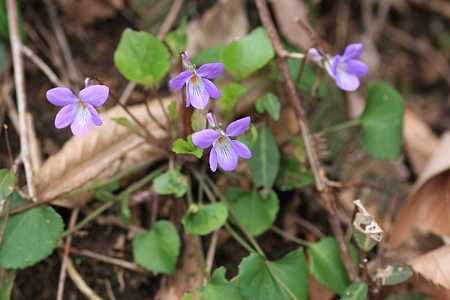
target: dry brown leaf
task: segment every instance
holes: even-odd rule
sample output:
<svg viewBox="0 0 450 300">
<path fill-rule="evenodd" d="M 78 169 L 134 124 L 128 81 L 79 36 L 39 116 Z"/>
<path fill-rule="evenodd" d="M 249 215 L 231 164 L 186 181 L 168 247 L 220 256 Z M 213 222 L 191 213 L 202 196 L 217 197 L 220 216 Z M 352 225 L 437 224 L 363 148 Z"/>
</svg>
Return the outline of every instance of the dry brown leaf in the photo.
<svg viewBox="0 0 450 300">
<path fill-rule="evenodd" d="M 438 139 L 429 126 L 415 111 L 407 107 L 405 111 L 404 118 L 403 136 L 404 138 L 404 148 L 414 171 L 417 174 L 421 174 L 425 167 L 428 160 L 435 151 L 438 145 Z"/>
<path fill-rule="evenodd" d="M 217 44 L 226 44 L 239 37 L 245 36 L 248 32 L 249 28 L 249 24 L 245 7 L 245 1 L 241 0 L 221 0 L 203 14 L 200 20 L 195 20 L 190 22 L 187 29 L 188 40 L 188 44 L 187 48 L 191 56 L 202 50 Z"/>
<path fill-rule="evenodd" d="M 161 149 L 144 142 L 143 139 L 132 133 L 126 128 L 111 119 L 122 117 L 131 119 L 121 107 L 115 107 L 100 115 L 103 121 L 103 126 L 95 126 L 86 137 L 72 137 L 58 153 L 50 157 L 42 166 L 38 175 L 38 195 L 40 200 L 48 200 L 85 185 L 96 179 L 104 179 L 119 171 L 151 158 L 157 160 L 163 155 Z M 147 114 L 145 106 L 141 104 L 129 108 L 131 112 L 157 139 L 161 140 L 167 137 L 167 132 L 158 127 Z M 70 198 L 53 202 L 55 204 L 71 208 L 81 206 L 90 199 L 90 193 L 83 193 Z M 149 104 L 153 115 L 162 122 L 166 120 L 159 104 L 154 101 Z M 174 99 L 169 97 L 163 100 L 164 106 L 167 107 L 168 103 Z"/>
<path fill-rule="evenodd" d="M 308 18 L 308 10 L 304 2 L 300 0 L 271 0 L 271 4 L 273 8 L 275 17 L 278 27 L 283 35 L 288 41 L 292 45 L 304 51 L 314 45 L 314 41 L 311 40 L 307 32 L 306 32 L 297 24 L 296 19 L 301 19 L 304 24 L 308 27 L 311 32 L 313 31 L 307 22 Z"/>
<path fill-rule="evenodd" d="M 106 0 L 70 0 L 72 1 L 64 0 L 59 0 L 58 3 L 63 11 L 66 25 L 68 23 L 72 29 L 76 28 L 78 29 L 87 26 L 91 25 L 99 20 L 105 20 L 114 16 L 117 12 L 125 6 L 122 0 L 112 0 L 114 1 Z"/>
<path fill-rule="evenodd" d="M 411 192 L 407 203 L 400 211 L 391 231 L 390 243 L 395 247 L 404 241 L 407 233 L 412 227 L 419 227 L 430 231 L 440 236 L 450 236 L 450 158 L 449 154 L 450 144 L 450 132 L 446 132 L 442 137 L 438 147 L 425 168 Z"/>
<path fill-rule="evenodd" d="M 430 281 L 447 289 L 450 289 L 450 245 L 446 245 L 425 254 L 413 260 L 409 264 L 413 270 L 417 273 L 421 275 L 426 279 Z"/>
</svg>

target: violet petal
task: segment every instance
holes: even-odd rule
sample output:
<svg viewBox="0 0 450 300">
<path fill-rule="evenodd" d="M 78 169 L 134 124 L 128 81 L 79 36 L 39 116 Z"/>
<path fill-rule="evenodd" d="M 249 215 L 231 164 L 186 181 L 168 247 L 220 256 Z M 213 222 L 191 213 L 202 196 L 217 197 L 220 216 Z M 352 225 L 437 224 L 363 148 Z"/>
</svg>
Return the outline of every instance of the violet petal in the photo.
<svg viewBox="0 0 450 300">
<path fill-rule="evenodd" d="M 232 171 L 236 168 L 238 161 L 238 157 L 234 150 L 234 149 L 229 138 L 225 136 L 222 141 L 222 142 L 217 141 L 214 145 L 215 151 L 216 149 L 217 159 L 218 163 L 223 170 L 228 171 Z"/>
<path fill-rule="evenodd" d="M 187 83 L 187 91 L 189 99 L 190 104 L 195 108 L 198 109 L 204 109 L 208 103 L 209 101 L 209 94 L 205 87 L 203 80 L 196 76 L 190 79 Z M 196 78 L 195 81 L 191 79 Z"/>
<path fill-rule="evenodd" d="M 108 97 L 109 93 L 109 89 L 107 86 L 103 85 L 92 85 L 88 87 L 87 87 L 80 91 L 79 95 L 79 99 L 94 106 L 99 106 L 104 104 Z"/>
<path fill-rule="evenodd" d="M 196 74 L 200 76 L 205 78 L 212 79 L 217 77 L 223 72 L 224 66 L 222 63 L 210 63 L 202 65 L 197 71 Z"/>
<path fill-rule="evenodd" d="M 56 116 L 55 121 L 55 127 L 59 129 L 60 129 L 64 128 L 68 126 L 74 121 L 75 117 L 75 113 L 77 104 L 70 104 L 65 106 L 60 110 Z"/>
<path fill-rule="evenodd" d="M 359 43 L 357 44 L 351 44 L 347 46 L 342 57 L 343 57 L 343 60 L 346 61 L 353 59 L 358 59 L 361 54 L 363 50 L 364 46 L 363 44 Z"/>
<path fill-rule="evenodd" d="M 215 172 L 217 169 L 217 156 L 214 146 L 211 150 L 209 160 L 210 168 L 212 172 Z"/>
<path fill-rule="evenodd" d="M 336 83 L 340 89 L 344 90 L 345 91 L 352 91 L 356 90 L 359 86 L 360 83 L 358 77 L 354 75 L 350 74 L 346 72 L 338 72 L 335 77 Z"/>
<path fill-rule="evenodd" d="M 201 80 L 203 80 L 205 87 L 209 94 L 211 98 L 212 98 L 216 99 L 221 97 L 222 96 L 220 91 L 217 88 L 210 80 L 204 78 Z"/>
<path fill-rule="evenodd" d="M 321 62 L 322 58 L 322 56 L 316 48 L 311 48 L 309 49 L 308 50 L 308 55 L 314 62 L 319 63 Z"/>
<path fill-rule="evenodd" d="M 71 126 L 72 133 L 77 136 L 83 136 L 87 134 L 91 129 L 93 125 L 91 112 L 86 108 L 88 107 L 84 107 L 80 104 L 78 104 L 76 110 L 75 118 Z"/>
<path fill-rule="evenodd" d="M 181 89 L 186 82 L 194 75 L 192 72 L 188 71 L 184 71 L 169 81 L 169 86 L 173 89 Z"/>
<path fill-rule="evenodd" d="M 220 137 L 219 133 L 212 129 L 204 129 L 193 134 L 192 137 L 192 142 L 198 147 L 202 149 L 208 148 L 209 147 Z"/>
<path fill-rule="evenodd" d="M 334 79 L 337 73 L 337 69 L 338 65 L 341 61 L 341 57 L 342 58 L 340 55 L 336 55 L 332 60 L 330 70 L 331 68 L 331 72 L 330 77 L 331 75 Z"/>
<path fill-rule="evenodd" d="M 76 102 L 78 98 L 76 97 L 70 89 L 62 87 L 57 87 L 51 89 L 47 91 L 46 96 L 49 102 L 57 106 L 65 106 Z"/>
<path fill-rule="evenodd" d="M 232 140 L 231 142 L 235 151 L 238 156 L 243 158 L 246 159 L 250 159 L 252 156 L 252 154 L 249 148 L 243 143 L 237 140 Z"/>
<path fill-rule="evenodd" d="M 249 117 L 246 117 L 239 119 L 229 124 L 226 130 L 226 135 L 229 136 L 233 137 L 241 135 L 247 130 L 250 124 L 251 118 Z"/>
<path fill-rule="evenodd" d="M 85 103 L 86 107 L 87 107 L 91 114 L 92 119 L 92 123 L 95 125 L 100 126 L 102 125 L 102 121 L 98 113 L 94 107 L 90 104 L 89 103 Z"/>
<path fill-rule="evenodd" d="M 367 65 L 363 62 L 358 60 L 351 60 L 347 62 L 347 72 L 356 76 L 361 77 L 366 75 L 369 73 L 369 69 Z"/>
</svg>

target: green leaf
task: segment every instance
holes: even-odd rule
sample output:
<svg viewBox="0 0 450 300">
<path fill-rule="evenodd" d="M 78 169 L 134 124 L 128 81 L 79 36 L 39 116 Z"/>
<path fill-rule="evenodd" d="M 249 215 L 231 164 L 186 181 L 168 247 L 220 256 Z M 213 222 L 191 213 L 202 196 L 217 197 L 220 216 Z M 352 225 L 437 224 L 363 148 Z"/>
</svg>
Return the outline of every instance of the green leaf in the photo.
<svg viewBox="0 0 450 300">
<path fill-rule="evenodd" d="M 195 146 L 192 141 L 192 137 L 190 134 L 187 138 L 187 141 L 182 139 L 180 139 L 176 140 L 173 144 L 172 151 L 178 154 L 182 153 L 187 154 L 191 154 L 197 157 L 197 158 L 201 158 L 203 153 L 203 149 L 201 149 Z"/>
<path fill-rule="evenodd" d="M 342 300 L 365 300 L 367 296 L 368 292 L 368 288 L 367 284 L 361 281 L 360 281 L 352 283 L 349 287 L 347 287 L 343 293 Z"/>
<path fill-rule="evenodd" d="M 0 172 L 0 199 L 4 199 L 13 193 L 14 185 L 15 178 L 14 174 L 7 169 L 1 169 Z"/>
<path fill-rule="evenodd" d="M 128 204 L 129 202 L 129 195 L 126 193 L 122 193 L 121 207 L 120 206 L 121 212 L 121 219 L 124 225 L 127 226 L 131 225 L 132 223 L 131 218 L 131 214 L 130 209 Z"/>
<path fill-rule="evenodd" d="M 295 299 L 300 300 L 306 300 L 308 297 L 308 273 L 306 259 L 302 248 L 298 248 L 277 261 L 269 261 L 264 257 L 258 254 L 254 253 L 243 259 L 239 267 L 239 272 L 237 282 L 240 293 L 245 300 L 291 300 Z"/>
<path fill-rule="evenodd" d="M 342 296 L 346 287 L 350 285 L 350 282 L 344 266 L 339 255 L 339 251 L 337 243 L 335 239 L 330 237 L 326 237 L 318 242 L 311 244 L 308 250 L 308 254 L 310 258 L 310 271 L 314 276 L 318 280 L 323 284 L 340 295 Z M 348 244 L 351 252 L 353 255 L 354 261 L 357 256 L 355 249 Z"/>
<path fill-rule="evenodd" d="M 289 158 L 282 157 L 280 164 L 280 170 L 277 177 L 276 182 L 276 187 L 282 191 L 289 191 L 307 186 L 314 182 L 314 179 L 311 173 L 303 172 L 300 164 L 297 160 Z"/>
<path fill-rule="evenodd" d="M 280 104 L 278 98 L 275 94 L 271 93 L 265 93 L 262 97 L 257 100 L 255 104 L 256 108 L 256 110 L 260 113 L 262 113 L 266 111 L 271 115 L 274 120 L 278 121 L 280 116 Z"/>
<path fill-rule="evenodd" d="M 153 88 L 168 71 L 170 67 L 169 52 L 162 42 L 149 33 L 143 32 L 138 32 L 131 29 L 127 28 L 122 34 L 118 47 L 114 54 L 114 61 L 116 66 L 123 75 L 128 79 L 135 82 L 140 83 L 148 87 Z"/>
<path fill-rule="evenodd" d="M 301 91 L 306 93 L 311 94 L 316 83 L 318 78 L 317 73 L 309 64 L 305 64 L 301 75 L 300 80 L 297 86 Z M 287 61 L 290 73 L 292 78 L 295 79 L 297 78 L 299 73 L 302 61 L 298 59 L 288 58 Z M 328 94 L 327 80 L 322 80 L 319 85 L 317 93 L 320 98 L 327 98 Z"/>
<path fill-rule="evenodd" d="M 171 133 L 172 137 L 177 137 L 178 135 L 178 120 L 176 107 L 177 105 L 177 101 L 173 101 L 169 103 L 167 107 L 168 115 L 171 125 Z"/>
<path fill-rule="evenodd" d="M 405 265 L 395 265 L 394 264 L 392 273 L 388 276 L 386 277 L 385 281 L 385 285 L 390 286 L 399 284 L 406 281 L 411 278 L 414 274 L 413 270 L 407 266 Z"/>
<path fill-rule="evenodd" d="M 241 80 L 249 76 L 250 74 L 266 65 L 274 56 L 274 51 L 266 32 L 261 26 L 255 29 L 248 35 L 240 40 L 231 42 L 224 48 L 221 55 L 221 59 L 225 67 L 237 80 Z"/>
<path fill-rule="evenodd" d="M 367 96 L 365 109 L 363 113 L 359 118 L 362 127 L 361 136 L 362 147 L 371 155 L 377 158 L 389 160 L 395 160 L 400 156 L 402 141 L 402 131 L 404 104 L 402 96 L 392 87 L 386 84 L 376 82 L 369 85 Z"/>
<path fill-rule="evenodd" d="M 171 51 L 173 55 L 177 55 L 181 52 L 186 49 L 187 45 L 187 36 L 186 32 L 187 22 L 185 18 L 184 18 L 177 29 L 172 31 L 168 33 L 165 39 L 165 41 Z"/>
<path fill-rule="evenodd" d="M 199 66 L 208 63 L 215 63 L 219 61 L 220 61 L 220 57 L 221 53 L 225 46 L 223 45 L 215 45 L 202 51 L 192 58 L 191 59 L 191 63 L 196 65 Z"/>
<path fill-rule="evenodd" d="M 229 203 L 240 219 L 247 230 L 254 236 L 256 236 L 264 232 L 270 228 L 275 220 L 279 209 L 279 200 L 277 194 L 271 190 L 267 196 L 268 197 L 263 197 L 259 191 L 244 191 L 234 187 L 230 187 L 227 192 L 226 196 Z M 230 219 L 234 222 L 233 218 Z"/>
<path fill-rule="evenodd" d="M 192 114 L 191 117 L 191 126 L 193 131 L 196 132 L 201 130 L 204 129 L 205 119 L 205 115 L 199 109 L 195 109 Z"/>
<path fill-rule="evenodd" d="M 144 134 L 142 134 L 140 129 L 135 126 L 135 124 L 126 118 L 122 117 L 118 118 L 112 118 L 113 121 L 125 127 L 135 134 L 141 137 L 144 137 Z"/>
<path fill-rule="evenodd" d="M 227 114 L 230 114 L 234 108 L 240 96 L 246 92 L 247 88 L 240 84 L 236 83 L 233 83 L 228 85 L 224 88 L 222 92 L 222 96 L 219 100 L 221 105 L 222 110 Z"/>
<path fill-rule="evenodd" d="M 161 195 L 166 195 L 173 194 L 177 197 L 181 197 L 186 193 L 188 186 L 188 178 L 175 169 L 173 169 L 159 175 L 154 179 L 153 183 L 153 187 L 156 192 Z"/>
<path fill-rule="evenodd" d="M 3 272 L 0 284 L 0 300 L 10 300 L 12 291 L 14 285 L 14 281 L 16 276 L 17 270 L 15 269 L 10 270 L 12 271 L 7 271 L 3 270 Z"/>
<path fill-rule="evenodd" d="M 182 300 L 198 300 L 198 298 L 191 292 L 186 292 L 181 299 Z"/>
<path fill-rule="evenodd" d="M 214 271 L 210 281 L 207 286 L 196 288 L 201 294 L 198 300 L 221 300 L 225 299 L 234 300 L 244 300 L 241 296 L 238 291 L 237 284 L 234 282 L 230 282 L 225 279 L 225 273 L 226 271 L 224 267 L 220 267 Z"/>
<path fill-rule="evenodd" d="M 420 300 L 424 299 L 433 298 L 433 296 L 428 294 L 422 293 L 411 292 L 407 292 L 405 293 L 401 293 L 389 296 L 390 297 L 385 298 L 385 300 Z"/>
<path fill-rule="evenodd" d="M 256 128 L 253 124 L 250 124 L 250 125 L 247 131 L 242 135 L 237 137 L 237 141 L 238 140 L 246 145 L 251 149 L 256 143 L 258 139 L 258 132 Z"/>
<path fill-rule="evenodd" d="M 252 172 L 254 182 L 256 187 L 262 186 L 268 189 L 271 189 L 277 176 L 280 163 L 280 154 L 275 140 L 270 131 L 267 127 L 261 127 L 258 131 L 258 139 L 254 146 L 250 148 L 253 156 L 248 160 L 248 164 Z"/>
<path fill-rule="evenodd" d="M 94 196 L 95 198 L 100 201 L 107 202 L 113 201 L 117 200 L 113 198 L 102 192 L 112 192 L 117 191 L 120 187 L 119 181 L 114 181 L 109 184 L 104 186 L 103 187 L 96 190 L 95 189 Z M 102 181 L 97 181 L 100 182 Z"/>
<path fill-rule="evenodd" d="M 164 274 L 173 274 L 180 249 L 180 238 L 176 229 L 173 224 L 165 220 L 159 220 L 149 232 L 137 234 L 132 241 L 132 249 L 134 260 L 141 266 L 150 271 L 155 271 Z"/>
<path fill-rule="evenodd" d="M 0 268 L 9 269 L 22 269 L 33 265 L 49 256 L 56 247 L 62 233 L 64 225 L 61 217 L 53 208 L 46 206 L 38 206 L 24 212 L 17 214 L 11 216 L 8 221 L 4 236 L 0 245 Z M 12 202 L 12 206 L 23 203 L 23 199 L 15 193 Z M 0 228 L 3 228 L 5 218 L 0 218 Z"/>
<path fill-rule="evenodd" d="M 191 204 L 186 214 L 182 219 L 182 223 L 186 232 L 192 234 L 205 235 L 210 233 L 224 225 L 227 219 L 228 215 L 228 211 L 225 204 L 220 202 L 207 205 L 201 205 Z"/>
<path fill-rule="evenodd" d="M 6 50 L 5 45 L 3 41 L 4 40 L 0 40 L 0 78 L 2 77 L 4 66 L 4 64 L 6 60 Z"/>
</svg>

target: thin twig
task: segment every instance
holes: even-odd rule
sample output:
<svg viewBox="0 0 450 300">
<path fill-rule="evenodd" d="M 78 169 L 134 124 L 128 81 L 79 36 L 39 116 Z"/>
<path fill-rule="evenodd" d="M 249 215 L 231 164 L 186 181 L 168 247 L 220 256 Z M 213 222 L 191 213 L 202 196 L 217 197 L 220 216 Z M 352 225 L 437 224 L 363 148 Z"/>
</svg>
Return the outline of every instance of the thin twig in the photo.
<svg viewBox="0 0 450 300">
<path fill-rule="evenodd" d="M 87 299 L 92 300 L 103 300 L 103 298 L 102 298 L 95 293 L 86 283 L 78 272 L 75 268 L 71 259 L 69 257 L 67 260 L 67 272 L 69 276 L 80 291 Z"/>
<path fill-rule="evenodd" d="M 36 190 L 33 181 L 33 174 L 30 159 L 30 153 L 28 141 L 26 118 L 27 105 L 26 100 L 24 71 L 23 58 L 21 54 L 21 47 L 22 45 L 20 37 L 18 17 L 18 9 L 16 0 L 7 0 L 7 9 L 9 30 L 13 61 L 17 103 L 19 116 L 20 138 L 22 160 L 24 165 L 29 194 L 32 200 L 36 202 Z"/>
<path fill-rule="evenodd" d="M 129 81 L 127 85 L 123 91 L 118 101 L 120 103 L 125 106 L 130 96 L 137 84 L 137 83 L 130 81 Z"/>
<path fill-rule="evenodd" d="M 266 0 L 256 0 L 257 6 L 261 21 L 266 30 L 276 54 L 276 61 L 284 81 L 289 101 L 294 110 L 299 121 L 302 137 L 304 142 L 307 155 L 314 177 L 317 189 L 321 194 L 323 200 L 328 213 L 328 217 L 332 231 L 338 243 L 341 258 L 351 281 L 356 281 L 360 278 L 353 262 L 345 241 L 344 234 L 339 221 L 337 214 L 336 200 L 332 191 L 328 186 L 325 171 L 320 162 L 313 146 L 313 142 L 309 127 L 301 103 L 300 98 L 290 75 L 287 63 L 281 55 L 284 51 L 281 41 L 270 14 Z"/>
<path fill-rule="evenodd" d="M 217 250 L 217 245 L 219 233 L 219 230 L 217 230 L 213 232 L 208 250 L 206 258 L 206 263 L 205 270 L 208 275 L 212 272 L 211 271 L 214 259 L 216 248 Z"/>
<path fill-rule="evenodd" d="M 12 169 L 13 164 L 13 160 L 12 151 L 11 149 L 9 137 L 8 130 L 9 129 L 7 125 L 5 124 L 3 124 L 3 126 L 5 133 L 5 137 L 6 147 L 8 152 L 8 156 L 10 161 L 10 166 Z"/>
<path fill-rule="evenodd" d="M 185 0 L 175 0 L 171 7 L 171 8 L 166 17 L 163 23 L 157 36 L 158 40 L 163 40 L 169 31 L 173 24 L 181 8 L 184 1 Z"/>
<path fill-rule="evenodd" d="M 6 216 L 5 214 L 3 225 L 1 229 L 0 236 L 0 244 L 1 246 L 6 229 L 9 220 L 11 205 L 12 199 L 12 195 L 11 195 L 5 199 L 4 210 L 6 210 Z"/>
<path fill-rule="evenodd" d="M 57 298 L 55 299 L 59 300 L 63 300 L 65 282 L 66 274 L 67 261 L 69 258 L 69 252 L 71 245 L 72 239 L 72 235 L 70 235 L 66 238 L 66 242 L 64 248 L 60 273 L 58 283 Z M 79 212 L 79 208 L 75 208 L 72 212 L 71 217 L 69 223 L 69 229 L 73 228 L 77 219 Z"/>
<path fill-rule="evenodd" d="M 65 86 L 63 82 L 59 78 L 45 62 L 33 52 L 30 48 L 25 45 L 22 45 L 22 52 L 41 70 L 54 85 L 59 86 Z"/>
</svg>

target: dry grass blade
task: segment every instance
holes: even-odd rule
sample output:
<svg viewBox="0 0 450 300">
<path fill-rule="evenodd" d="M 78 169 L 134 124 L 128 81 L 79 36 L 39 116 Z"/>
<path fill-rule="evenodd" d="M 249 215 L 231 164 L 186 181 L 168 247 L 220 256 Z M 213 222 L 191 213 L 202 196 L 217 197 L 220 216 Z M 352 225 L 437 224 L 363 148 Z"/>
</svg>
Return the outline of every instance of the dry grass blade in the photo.
<svg viewBox="0 0 450 300">
<path fill-rule="evenodd" d="M 413 260 L 409 264 L 415 272 L 421 274 L 425 278 L 437 285 L 439 285 L 445 288 L 450 289 L 450 245 L 446 245 L 427 253 Z"/>
<path fill-rule="evenodd" d="M 104 179 L 119 171 L 134 165 L 142 160 L 152 158 L 156 160 L 162 157 L 163 153 L 158 147 L 145 143 L 143 139 L 133 134 L 125 127 L 111 120 L 120 117 L 130 118 L 121 107 L 116 107 L 101 115 L 104 125 L 94 128 L 86 137 L 72 137 L 58 153 L 50 157 L 41 167 L 38 178 L 38 188 L 40 200 L 53 199 L 65 193 L 85 185 L 98 178 Z M 143 104 L 130 107 L 132 113 L 159 141 L 168 137 L 168 133 L 160 129 L 148 116 Z M 83 193 L 70 198 L 56 201 L 55 204 L 71 208 L 81 206 L 90 199 L 90 193 Z M 163 121 L 165 120 L 162 109 L 157 102 L 151 102 L 149 106 L 156 118 Z M 173 98 L 167 98 L 163 100 L 165 108 Z"/>
</svg>

